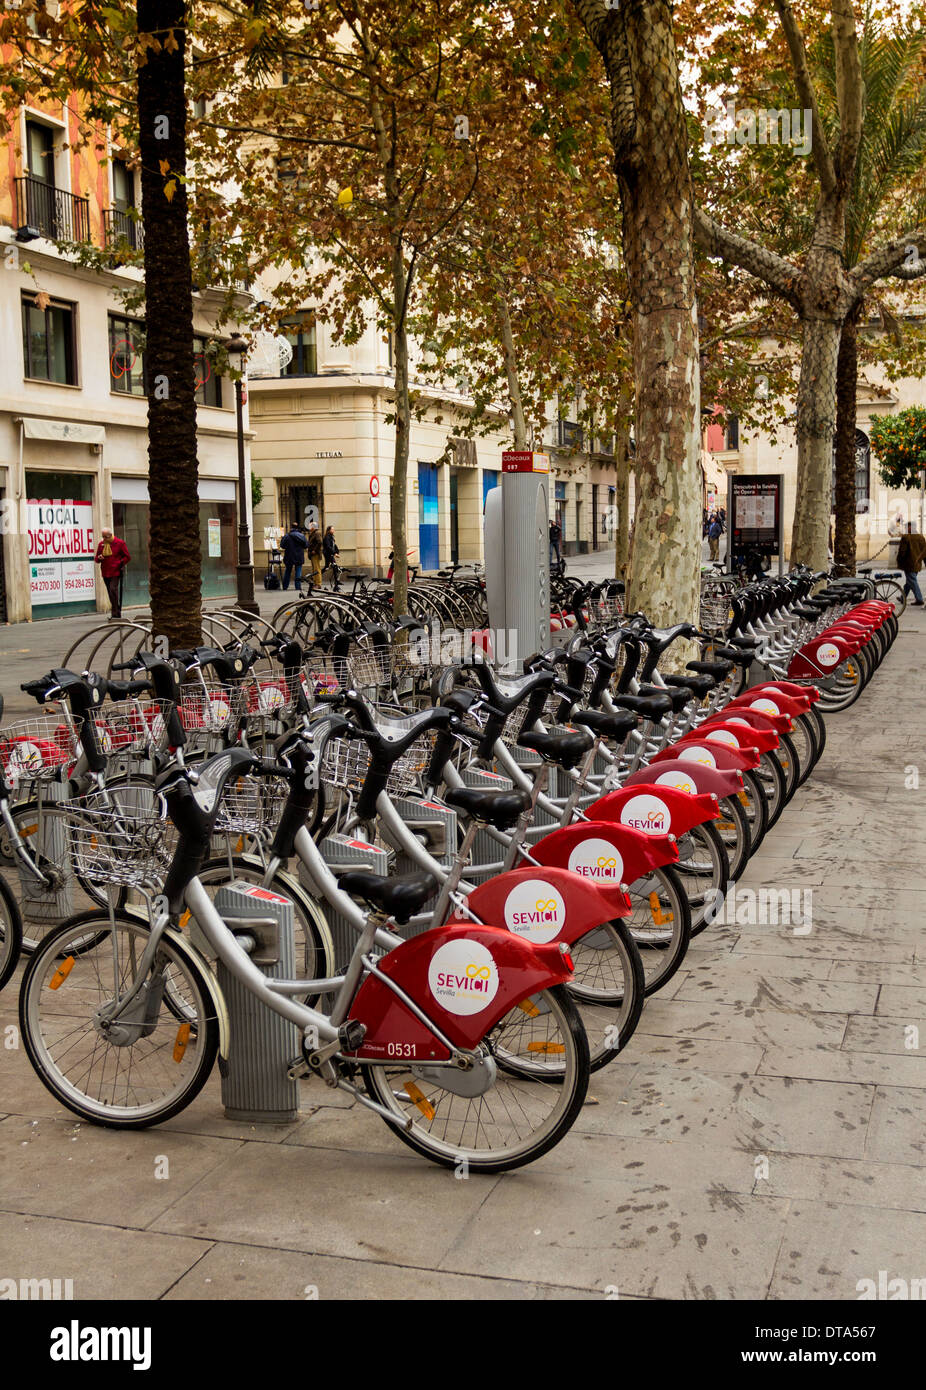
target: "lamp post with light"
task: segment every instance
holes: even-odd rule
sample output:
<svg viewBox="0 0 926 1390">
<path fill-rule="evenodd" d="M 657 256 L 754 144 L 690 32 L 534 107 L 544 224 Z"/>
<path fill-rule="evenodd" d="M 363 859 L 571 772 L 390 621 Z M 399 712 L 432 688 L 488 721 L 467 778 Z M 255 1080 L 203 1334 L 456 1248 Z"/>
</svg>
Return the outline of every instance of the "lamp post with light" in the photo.
<svg viewBox="0 0 926 1390">
<path fill-rule="evenodd" d="M 237 495 L 238 525 L 238 559 L 236 575 L 238 609 L 254 614 L 259 614 L 259 608 L 255 600 L 254 571 L 251 556 L 246 489 L 247 485 L 244 448 L 243 407 L 243 377 L 249 344 L 240 335 L 236 335 L 225 344 L 230 367 L 237 375 L 234 383 L 236 404 L 238 474 Z"/>
</svg>

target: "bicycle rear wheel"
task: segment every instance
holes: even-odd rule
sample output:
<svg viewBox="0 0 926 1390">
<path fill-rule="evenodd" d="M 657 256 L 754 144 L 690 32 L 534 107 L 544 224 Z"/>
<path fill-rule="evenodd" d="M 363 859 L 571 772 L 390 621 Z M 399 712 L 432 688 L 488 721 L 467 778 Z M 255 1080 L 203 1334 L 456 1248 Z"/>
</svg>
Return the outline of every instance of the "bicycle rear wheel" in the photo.
<svg viewBox="0 0 926 1390">
<path fill-rule="evenodd" d="M 402 1141 L 440 1166 L 489 1173 L 503 1172 L 536 1160 L 568 1134 L 586 1096 L 589 1072 L 588 1044 L 575 1005 L 562 984 L 535 995 L 516 1006 L 484 1037 L 477 1049 L 494 1071 L 493 1081 L 481 1095 L 469 1096 L 450 1089 L 461 1074 L 453 1069 L 413 1065 L 365 1066 L 364 1081 L 371 1098 L 391 1112 L 402 1125 L 394 1130 Z M 520 1062 L 533 1068 L 530 1077 L 506 1070 L 505 1062 Z"/>
<path fill-rule="evenodd" d="M 0 877 L 0 989 L 1 991 L 16 969 L 20 956 L 22 944 L 22 926 L 20 914 L 16 901 L 4 880 Z"/>
<path fill-rule="evenodd" d="M 20 997 L 20 1023 L 27 1054 L 42 1083 L 69 1110 L 90 1122 L 113 1128 L 142 1128 L 165 1121 L 185 1108 L 203 1088 L 216 1058 L 219 1030 L 210 988 L 194 955 L 181 940 L 163 937 L 141 990 L 122 1017 L 106 1018 L 131 986 L 150 933 L 149 923 L 128 914 L 103 911 L 78 914 L 51 931 L 38 945 L 25 972 Z"/>
</svg>

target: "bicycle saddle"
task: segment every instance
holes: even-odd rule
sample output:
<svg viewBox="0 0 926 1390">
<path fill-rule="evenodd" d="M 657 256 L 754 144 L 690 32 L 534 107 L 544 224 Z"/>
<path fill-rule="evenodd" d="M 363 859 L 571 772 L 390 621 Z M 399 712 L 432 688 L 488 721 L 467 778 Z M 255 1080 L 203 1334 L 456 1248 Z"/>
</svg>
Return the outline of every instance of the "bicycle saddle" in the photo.
<svg viewBox="0 0 926 1390">
<path fill-rule="evenodd" d="M 617 740 L 621 740 L 639 724 L 636 715 L 629 712 L 609 712 L 601 710 L 591 710 L 583 708 L 573 711 L 572 722 L 588 728 L 601 737 Z"/>
<path fill-rule="evenodd" d="M 365 901 L 376 910 L 383 912 L 400 924 L 407 923 L 410 918 L 423 909 L 424 905 L 436 893 L 437 881 L 430 873 L 418 872 L 390 878 L 375 874 L 368 870 L 349 870 L 338 877 L 338 885 L 351 896 Z"/>
<path fill-rule="evenodd" d="M 567 733 L 527 732 L 521 734 L 518 740 L 518 745 L 538 753 L 546 761 L 555 763 L 567 770 L 576 767 L 593 745 L 593 740 L 590 735 L 583 733 Z"/>
<path fill-rule="evenodd" d="M 686 663 L 686 669 L 712 676 L 719 680 L 727 676 L 733 668 L 733 663 L 726 660 L 716 660 L 712 661 L 694 661 Z"/>
<path fill-rule="evenodd" d="M 622 695 L 615 697 L 614 702 L 617 706 L 631 711 L 647 721 L 654 722 L 658 721 L 674 707 L 667 691 L 647 696 L 638 696 Z"/>
<path fill-rule="evenodd" d="M 699 698 L 703 698 L 711 692 L 717 683 L 710 674 L 691 674 L 687 675 L 675 674 L 668 674 L 664 678 L 668 686 L 688 689 L 695 692 Z"/>
<path fill-rule="evenodd" d="M 715 652 L 721 657 L 733 664 L 745 668 L 750 666 L 755 658 L 755 654 L 753 650 L 746 651 L 739 647 L 726 645 L 715 647 Z"/>
<path fill-rule="evenodd" d="M 640 694 L 646 698 L 657 696 L 670 701 L 672 712 L 679 713 L 692 699 L 692 691 L 686 687 L 681 689 L 674 687 L 667 688 L 651 686 L 640 686 Z"/>
<path fill-rule="evenodd" d="M 447 805 L 463 810 L 475 820 L 494 826 L 497 830 L 504 830 L 514 825 L 522 813 L 530 807 L 530 794 L 522 791 L 497 791 L 490 789 L 462 787 L 452 789 L 446 793 L 444 800 Z"/>
</svg>

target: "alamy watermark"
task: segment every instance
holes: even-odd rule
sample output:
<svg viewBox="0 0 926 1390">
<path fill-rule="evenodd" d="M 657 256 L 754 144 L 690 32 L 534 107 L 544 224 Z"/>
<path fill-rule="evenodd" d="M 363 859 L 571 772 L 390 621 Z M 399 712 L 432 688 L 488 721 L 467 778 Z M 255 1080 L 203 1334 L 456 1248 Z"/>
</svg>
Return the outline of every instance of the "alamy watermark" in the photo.
<svg viewBox="0 0 926 1390">
<path fill-rule="evenodd" d="M 805 936 L 811 934 L 813 889 L 741 889 L 731 884 L 725 896 L 717 889 L 708 890 L 705 900 L 705 919 L 707 923 L 723 926 L 791 926 L 795 936 Z"/>
<path fill-rule="evenodd" d="M 793 153 L 803 157 L 810 153 L 812 146 L 812 111 L 808 109 L 772 109 L 744 107 L 737 108 L 735 100 L 731 99 L 722 106 L 713 106 L 707 110 L 702 126 L 706 148 L 722 144 L 743 146 L 748 145 L 774 145 L 789 146 Z"/>
</svg>

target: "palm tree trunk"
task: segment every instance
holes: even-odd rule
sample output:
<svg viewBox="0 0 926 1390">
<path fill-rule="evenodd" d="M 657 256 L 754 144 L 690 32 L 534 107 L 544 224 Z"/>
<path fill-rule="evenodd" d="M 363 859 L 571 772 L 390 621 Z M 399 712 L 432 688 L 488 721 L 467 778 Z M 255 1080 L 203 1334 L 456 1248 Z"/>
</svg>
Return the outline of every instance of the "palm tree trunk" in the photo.
<svg viewBox="0 0 926 1390">
<path fill-rule="evenodd" d="M 836 392 L 835 475 L 835 516 L 834 561 L 842 572 L 854 575 L 856 564 L 856 493 L 855 489 L 856 455 L 855 447 L 857 376 L 857 335 L 861 309 L 860 304 L 847 317 L 842 328 L 837 365 Z"/>
<path fill-rule="evenodd" d="M 192 283 L 185 184 L 186 150 L 185 57 L 186 31 L 186 0 L 139 0 L 137 11 L 138 32 L 156 35 L 161 41 L 160 50 L 146 49 L 146 61 L 138 68 L 137 85 L 146 289 L 146 370 L 148 378 L 149 544 L 152 633 L 166 637 L 171 646 L 190 647 L 201 643 L 201 555 L 194 371 Z M 177 43 L 172 52 L 162 45 L 171 34 Z"/>
</svg>

